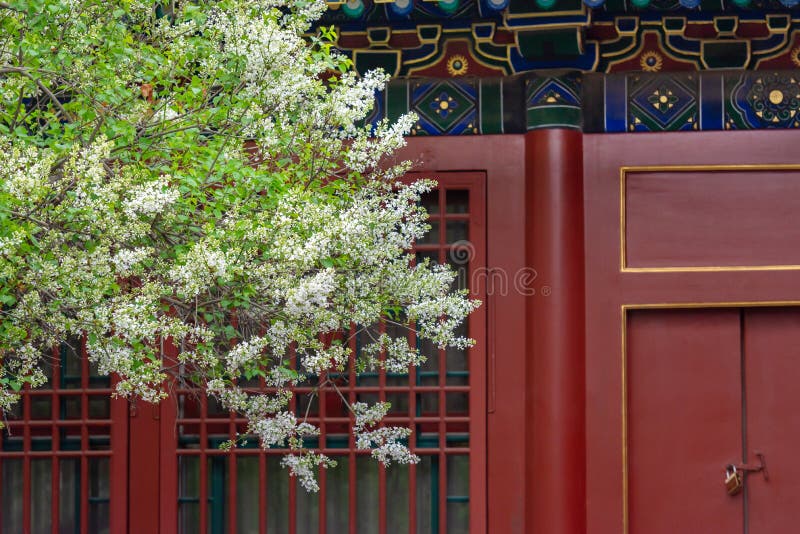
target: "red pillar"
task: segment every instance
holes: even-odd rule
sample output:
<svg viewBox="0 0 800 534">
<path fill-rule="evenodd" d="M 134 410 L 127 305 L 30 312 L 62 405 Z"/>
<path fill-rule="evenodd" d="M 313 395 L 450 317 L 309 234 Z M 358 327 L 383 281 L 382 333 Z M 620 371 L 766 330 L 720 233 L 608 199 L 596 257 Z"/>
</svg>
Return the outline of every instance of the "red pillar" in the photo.
<svg viewBox="0 0 800 534">
<path fill-rule="evenodd" d="M 177 405 L 178 401 L 175 382 L 168 382 L 163 385 L 172 394 L 158 405 L 139 401 L 132 405 L 129 428 L 130 435 L 129 480 L 129 533 L 166 534 L 177 532 L 177 457 L 175 453 L 177 445 L 176 428 Z M 169 338 L 163 344 L 163 364 L 168 368 L 177 368 L 177 348 Z"/>
<path fill-rule="evenodd" d="M 527 531 L 536 534 L 586 534 L 585 457 L 584 269 L 583 226 L 582 133 L 572 130 L 553 129 L 532 131 L 526 135 L 526 194 L 527 266 L 536 270 L 535 294 L 528 297 L 527 367 L 526 438 L 529 454 L 526 469 Z"/>
<path fill-rule="evenodd" d="M 178 405 L 179 401 L 177 391 L 178 386 L 176 378 L 169 378 L 170 382 L 168 386 L 173 393 L 170 397 L 162 401 L 159 407 L 160 411 L 159 461 L 160 471 L 158 492 L 160 501 L 159 517 L 160 533 L 167 534 L 178 531 L 178 457 L 176 453 L 178 442 L 176 421 L 178 414 Z M 163 347 L 164 364 L 173 368 L 178 369 L 178 349 L 174 342 L 170 339 Z"/>
<path fill-rule="evenodd" d="M 131 404 L 129 473 L 128 532 L 143 532 L 158 534 L 159 476 L 160 472 L 158 459 L 160 406 L 137 399 L 135 404 Z"/>
<path fill-rule="evenodd" d="M 158 512 L 160 504 L 159 485 L 160 468 L 159 463 L 159 406 L 138 400 L 131 407 L 129 443 L 130 450 L 129 465 L 129 533 L 159 533 Z"/>
<path fill-rule="evenodd" d="M 129 501 L 128 490 L 129 422 L 129 403 L 127 399 L 121 398 L 114 398 L 110 400 L 111 420 L 111 433 L 112 453 L 110 463 L 110 501 L 109 506 L 110 532 L 117 533 L 125 533 L 128 529 L 128 505 Z M 112 388 L 119 381 L 115 375 L 112 379 Z"/>
</svg>

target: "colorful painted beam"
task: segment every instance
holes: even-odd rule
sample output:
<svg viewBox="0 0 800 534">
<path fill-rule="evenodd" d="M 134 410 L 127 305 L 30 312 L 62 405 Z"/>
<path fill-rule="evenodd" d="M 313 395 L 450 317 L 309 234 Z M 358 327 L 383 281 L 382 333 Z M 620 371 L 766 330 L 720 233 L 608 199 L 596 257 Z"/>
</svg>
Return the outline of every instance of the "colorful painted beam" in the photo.
<svg viewBox="0 0 800 534">
<path fill-rule="evenodd" d="M 386 117 L 393 118 L 412 110 L 420 117 L 411 135 L 462 135 L 520 133 L 529 130 L 548 128 L 578 129 L 587 132 L 631 132 L 793 128 L 800 128 L 800 71 L 751 72 L 747 71 L 596 74 L 571 71 L 533 74 L 499 78 L 427 78 L 394 80 L 376 99 L 376 105 L 370 123 Z"/>
<path fill-rule="evenodd" d="M 399 18 L 391 11 L 398 3 L 372 3 L 357 18 L 348 18 L 344 11 L 348 4 L 342 4 L 325 16 L 323 23 L 338 28 L 338 48 L 352 57 L 360 71 L 381 67 L 393 76 L 457 77 L 467 75 L 500 77 L 540 70 L 565 69 L 595 72 L 702 70 L 725 69 L 771 70 L 800 67 L 800 7 L 787 8 L 778 0 L 754 0 L 745 8 L 727 0 L 702 0 L 694 9 L 687 9 L 677 0 L 605 0 L 602 6 L 592 10 L 581 0 L 556 0 L 550 8 L 537 7 L 534 1 L 509 0 L 505 9 L 491 9 L 481 2 L 463 0 L 458 9 L 444 13 L 441 3 L 406 0 L 409 13 Z M 645 7 L 638 8 L 633 2 L 651 2 Z"/>
</svg>

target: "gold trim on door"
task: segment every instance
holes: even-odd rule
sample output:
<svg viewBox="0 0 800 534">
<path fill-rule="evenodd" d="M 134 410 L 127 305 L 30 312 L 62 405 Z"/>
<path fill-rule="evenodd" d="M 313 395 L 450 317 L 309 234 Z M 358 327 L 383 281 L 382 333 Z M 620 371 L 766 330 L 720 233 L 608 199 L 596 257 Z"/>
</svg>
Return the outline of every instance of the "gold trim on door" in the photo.
<svg viewBox="0 0 800 534">
<path fill-rule="evenodd" d="M 708 171 L 738 171 L 743 172 L 759 170 L 784 171 L 800 171 L 800 164 L 750 164 L 746 165 L 687 165 L 647 166 L 624 166 L 620 167 L 620 262 L 620 272 L 639 273 L 698 272 L 751 271 L 789 271 L 800 270 L 800 265 L 712 266 L 699 266 L 695 267 L 687 266 L 655 267 L 628 267 L 627 262 L 626 223 L 626 182 L 627 174 L 637 172 L 664 172 L 668 171 L 679 172 Z"/>
</svg>

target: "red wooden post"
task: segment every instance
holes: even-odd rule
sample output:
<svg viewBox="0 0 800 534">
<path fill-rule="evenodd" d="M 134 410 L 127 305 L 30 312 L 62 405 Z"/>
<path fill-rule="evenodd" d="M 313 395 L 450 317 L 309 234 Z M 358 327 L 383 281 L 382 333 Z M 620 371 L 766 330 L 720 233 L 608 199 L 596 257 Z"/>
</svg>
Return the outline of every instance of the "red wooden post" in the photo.
<svg viewBox="0 0 800 534">
<path fill-rule="evenodd" d="M 159 509 L 159 518 L 160 532 L 165 534 L 178 531 L 178 458 L 176 451 L 178 447 L 176 421 L 178 415 L 177 410 L 179 399 L 176 383 L 170 389 L 174 392 L 172 396 L 161 403 L 159 417 L 159 445 L 158 458 L 160 463 L 159 488 L 161 505 Z M 177 360 L 178 348 L 171 339 L 163 344 L 164 365 L 177 368 Z"/>
<path fill-rule="evenodd" d="M 585 504 L 584 309 L 582 156 L 582 133 L 571 130 L 537 130 L 526 135 L 527 264 L 536 270 L 539 284 L 534 295 L 528 297 L 528 350 L 526 414 L 530 423 L 525 430 L 531 452 L 526 467 L 527 528 L 529 532 L 555 534 L 582 534 L 586 532 Z"/>
<path fill-rule="evenodd" d="M 89 520 L 89 459 L 85 454 L 80 457 L 80 518 L 81 532 L 88 534 Z M 86 342 L 84 338 L 81 344 L 81 376 L 80 380 L 81 390 L 81 420 L 85 422 L 89 420 L 87 391 L 89 390 L 89 363 L 85 353 L 85 348 Z M 81 426 L 81 451 L 89 451 L 89 429 L 85 424 Z"/>
<path fill-rule="evenodd" d="M 159 405 L 154 405 L 140 401 L 131 406 L 128 444 L 130 452 L 128 457 L 130 478 L 129 482 L 129 532 L 170 533 L 177 531 L 178 496 L 177 469 L 177 441 L 175 425 L 177 414 L 177 395 L 173 383 L 167 387 L 174 394 Z M 165 366 L 170 367 L 177 363 L 177 348 L 171 340 L 164 340 L 162 348 Z M 140 513 L 141 510 L 151 510 L 152 513 Z"/>
<path fill-rule="evenodd" d="M 109 506 L 110 532 L 125 532 L 128 524 L 128 439 L 128 424 L 129 400 L 122 398 L 116 398 L 110 400 L 111 432 L 112 453 L 110 463 L 110 501 Z M 112 390 L 115 386 L 118 378 L 114 377 L 111 382 Z"/>
<path fill-rule="evenodd" d="M 129 444 L 130 449 L 129 462 L 130 483 L 129 490 L 129 532 L 138 532 L 159 533 L 159 514 L 154 512 L 160 508 L 159 476 L 160 472 L 159 457 L 159 442 L 160 432 L 158 416 L 160 407 L 140 400 L 131 405 Z"/>
<path fill-rule="evenodd" d="M 58 396 L 56 392 L 60 387 L 60 353 L 57 347 L 54 347 L 51 352 L 53 360 L 53 365 L 51 369 L 51 377 L 50 386 L 52 390 L 50 394 L 51 411 L 50 412 L 52 428 L 51 429 L 51 436 L 52 450 L 57 451 L 60 449 L 59 444 L 59 432 L 56 422 L 59 417 L 59 403 Z M 60 520 L 60 461 L 57 455 L 53 455 L 51 459 L 51 534 L 59 534 Z M 113 465 L 115 461 L 113 454 L 110 461 Z M 112 427 L 112 433 L 111 438 L 113 443 L 114 436 Z"/>
</svg>

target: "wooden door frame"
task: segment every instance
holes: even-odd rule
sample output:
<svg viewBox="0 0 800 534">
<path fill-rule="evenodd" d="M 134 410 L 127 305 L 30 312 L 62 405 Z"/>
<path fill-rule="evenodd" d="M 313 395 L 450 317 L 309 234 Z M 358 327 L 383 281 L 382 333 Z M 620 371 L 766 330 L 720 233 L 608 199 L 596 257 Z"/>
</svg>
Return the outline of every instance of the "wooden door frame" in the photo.
<svg viewBox="0 0 800 534">
<path fill-rule="evenodd" d="M 115 377 L 99 377 L 108 384 L 93 384 L 96 375 L 91 376 L 85 337 L 72 340 L 76 358 L 80 359 L 78 374 L 71 373 L 68 384 L 66 377 L 68 351 L 66 343 L 55 347 L 51 350 L 50 382 L 35 390 L 25 385 L 18 403 L 22 417 L 18 419 L 11 417 L 5 423 L 9 426 L 0 433 L 0 475 L 7 461 L 20 461 L 21 487 L 14 493 L 21 494 L 20 527 L 26 532 L 30 531 L 34 522 L 44 520 L 41 509 L 34 518 L 33 500 L 34 478 L 32 462 L 47 462 L 49 469 L 50 508 L 48 512 L 51 532 L 59 532 L 62 527 L 62 469 L 65 462 L 76 462 L 74 496 L 77 513 L 72 517 L 80 533 L 88 533 L 92 493 L 90 476 L 92 460 L 108 460 L 108 480 L 96 479 L 100 483 L 107 482 L 107 499 L 109 526 L 110 532 L 127 532 L 128 526 L 129 411 L 128 399 L 111 397 L 119 379 Z M 50 418 L 32 417 L 32 403 L 34 399 L 48 400 Z M 108 400 L 108 416 L 91 414 L 89 407 L 90 399 Z M 67 417 L 65 406 L 67 400 L 78 401 L 78 414 Z M 3 518 L 0 510 L 0 533 L 8 531 L 8 520 Z M 90 438 L 98 436 L 108 438 L 107 444 L 93 444 Z M 44 440 L 46 447 L 36 447 L 38 440 Z M 13 440 L 10 447 L 6 447 L 5 440 Z"/>
<path fill-rule="evenodd" d="M 433 176 L 438 172 L 478 170 L 486 173 L 487 268 L 485 280 L 487 297 L 483 306 L 487 317 L 487 372 L 486 485 L 483 489 L 486 513 L 485 522 L 477 527 L 476 534 L 486 532 L 525 533 L 525 471 L 527 450 L 525 429 L 526 363 L 526 296 L 514 289 L 514 274 L 523 272 L 526 265 L 526 200 L 524 195 L 526 178 L 525 135 L 489 135 L 483 136 L 409 138 L 407 146 L 398 152 L 397 158 L 418 162 L 413 170 Z"/>
<path fill-rule="evenodd" d="M 526 451 L 524 423 L 524 407 L 526 386 L 525 365 L 526 302 L 524 295 L 508 287 L 492 288 L 494 272 L 517 273 L 525 267 L 525 137 L 520 135 L 493 136 L 417 138 L 408 139 L 408 145 L 397 153 L 396 158 L 419 162 L 411 171 L 433 177 L 439 172 L 478 171 L 486 176 L 485 198 L 489 199 L 485 206 L 486 274 L 480 293 L 488 293 L 484 304 L 473 319 L 487 324 L 487 335 L 480 341 L 485 347 L 486 375 L 480 379 L 486 383 L 483 393 L 473 398 L 485 406 L 487 424 L 470 438 L 481 440 L 486 457 L 475 465 L 486 472 L 483 477 L 487 484 L 471 488 L 471 498 L 479 502 L 476 515 L 471 517 L 472 530 L 477 534 L 489 532 L 525 533 L 525 469 Z M 178 487 L 176 455 L 177 439 L 175 425 L 176 403 L 168 401 L 161 404 L 158 425 L 160 478 L 159 491 L 161 503 L 158 514 L 159 532 L 171 532 L 177 523 L 177 507 L 169 504 L 177 501 Z M 472 477 L 480 474 L 473 470 Z"/>
</svg>

